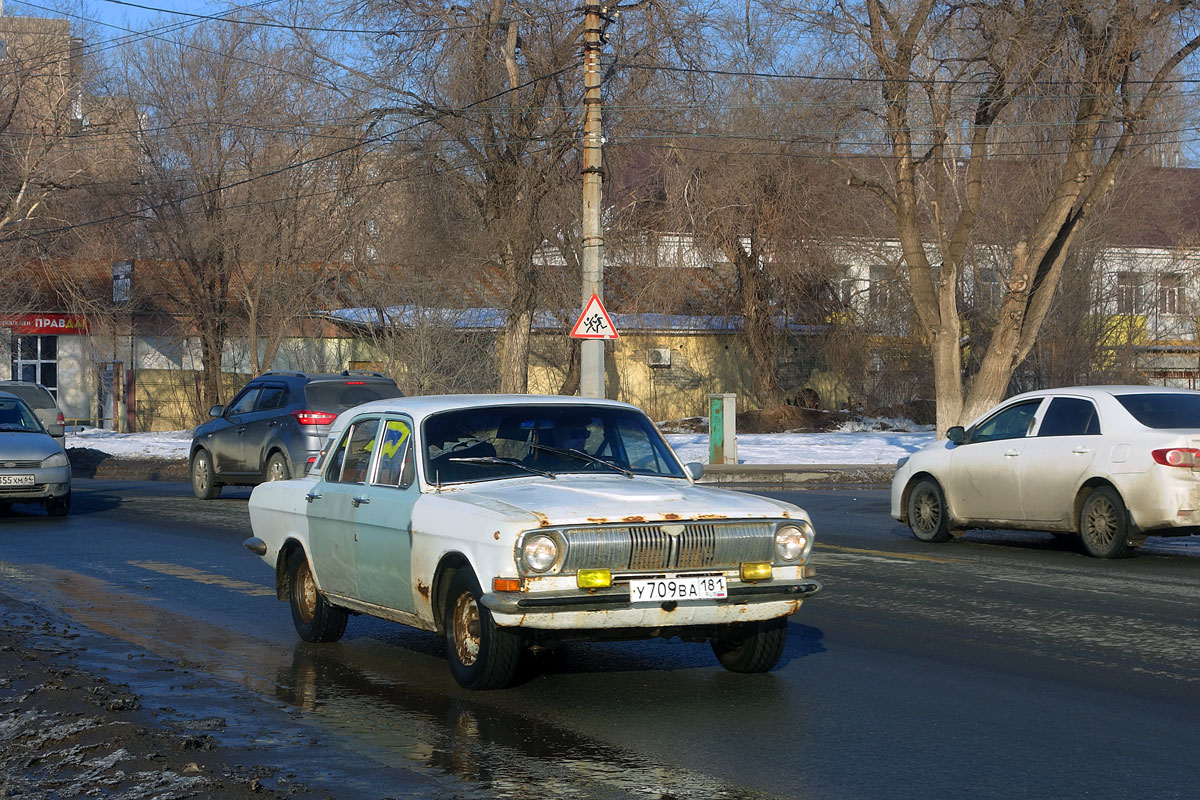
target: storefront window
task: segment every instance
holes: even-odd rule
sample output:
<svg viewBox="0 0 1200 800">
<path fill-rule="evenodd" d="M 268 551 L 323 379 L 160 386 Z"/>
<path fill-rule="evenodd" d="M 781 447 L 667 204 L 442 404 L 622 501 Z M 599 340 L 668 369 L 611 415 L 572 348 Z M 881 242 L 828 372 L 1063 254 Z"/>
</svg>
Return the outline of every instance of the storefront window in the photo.
<svg viewBox="0 0 1200 800">
<path fill-rule="evenodd" d="M 12 363 L 12 379 L 39 383 L 46 387 L 57 400 L 57 336 L 17 336 L 12 349 L 14 356 Z"/>
</svg>

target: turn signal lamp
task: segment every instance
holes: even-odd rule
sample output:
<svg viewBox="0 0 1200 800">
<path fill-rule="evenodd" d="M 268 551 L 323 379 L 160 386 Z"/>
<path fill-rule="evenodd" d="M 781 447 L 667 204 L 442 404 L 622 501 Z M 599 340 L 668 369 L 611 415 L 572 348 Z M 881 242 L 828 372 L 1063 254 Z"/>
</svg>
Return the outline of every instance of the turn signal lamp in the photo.
<svg viewBox="0 0 1200 800">
<path fill-rule="evenodd" d="M 606 588 L 611 586 L 611 571 L 607 569 L 583 569 L 578 571 L 577 576 L 577 585 L 581 588 Z"/>
<path fill-rule="evenodd" d="M 505 578 L 497 577 L 493 579 L 493 591 L 498 592 L 519 592 L 521 588 L 521 581 L 517 578 Z"/>
<path fill-rule="evenodd" d="M 740 566 L 740 577 L 742 581 L 755 581 L 770 580 L 773 576 L 772 564 L 769 562 L 743 562 Z"/>
</svg>

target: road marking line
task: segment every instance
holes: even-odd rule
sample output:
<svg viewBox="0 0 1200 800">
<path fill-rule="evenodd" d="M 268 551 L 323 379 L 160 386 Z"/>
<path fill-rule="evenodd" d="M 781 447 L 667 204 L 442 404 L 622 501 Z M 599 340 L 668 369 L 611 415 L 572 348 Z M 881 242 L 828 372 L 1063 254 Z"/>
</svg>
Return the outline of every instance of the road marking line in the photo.
<svg viewBox="0 0 1200 800">
<path fill-rule="evenodd" d="M 204 584 L 220 586 L 235 591 L 252 596 L 276 596 L 276 591 L 263 586 L 179 565 L 169 563 L 152 561 L 128 561 L 130 565 L 167 575 L 194 581 Z"/>
<path fill-rule="evenodd" d="M 813 545 L 816 550 L 831 550 L 841 552 L 874 556 L 897 559 L 920 561 L 943 564 L 970 563 L 967 559 L 961 559 L 929 556 L 916 554 L 908 554 L 850 547 L 822 543 Z"/>
</svg>

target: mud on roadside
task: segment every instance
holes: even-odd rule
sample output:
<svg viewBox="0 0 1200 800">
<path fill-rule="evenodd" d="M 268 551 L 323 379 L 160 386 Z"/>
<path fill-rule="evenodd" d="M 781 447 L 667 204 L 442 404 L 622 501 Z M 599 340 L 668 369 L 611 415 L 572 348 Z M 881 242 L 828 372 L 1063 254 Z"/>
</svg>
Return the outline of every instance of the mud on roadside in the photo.
<svg viewBox="0 0 1200 800">
<path fill-rule="evenodd" d="M 84 663 L 93 633 L 35 607 L 0 594 L 0 797 L 43 798 L 110 797 L 168 800 L 179 798 L 330 798 L 328 791 L 314 791 L 277 768 L 255 764 L 252 752 L 223 745 L 221 740 L 226 724 L 222 717 L 182 719 L 169 708 L 152 708 L 128 686 L 109 679 Z M 177 677 L 182 685 L 190 679 L 181 669 Z"/>
</svg>

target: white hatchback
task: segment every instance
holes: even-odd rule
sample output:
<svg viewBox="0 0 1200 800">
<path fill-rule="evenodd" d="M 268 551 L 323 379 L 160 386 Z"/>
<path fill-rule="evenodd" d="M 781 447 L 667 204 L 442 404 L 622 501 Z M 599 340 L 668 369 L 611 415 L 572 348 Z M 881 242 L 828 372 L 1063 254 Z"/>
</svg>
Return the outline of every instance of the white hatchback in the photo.
<svg viewBox="0 0 1200 800">
<path fill-rule="evenodd" d="M 946 436 L 899 462 L 891 487 L 891 516 L 908 525 L 921 541 L 944 542 L 968 528 L 1006 528 L 1044 530 L 1063 535 L 1078 534 L 1089 555 L 1106 558 L 1125 557 L 1149 535 L 1170 536 L 1200 534 L 1200 392 L 1164 387 L 1132 386 L 1089 386 L 1034 391 L 1011 397 L 965 427 L 950 427 Z"/>
</svg>

